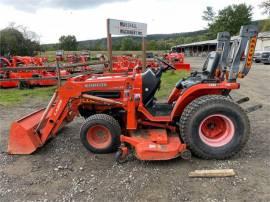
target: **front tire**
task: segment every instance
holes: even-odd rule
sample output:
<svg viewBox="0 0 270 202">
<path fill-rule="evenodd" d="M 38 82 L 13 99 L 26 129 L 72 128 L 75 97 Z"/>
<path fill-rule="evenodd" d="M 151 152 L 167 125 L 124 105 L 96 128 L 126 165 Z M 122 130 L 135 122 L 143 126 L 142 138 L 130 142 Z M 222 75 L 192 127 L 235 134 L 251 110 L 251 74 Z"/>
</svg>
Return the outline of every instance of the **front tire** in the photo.
<svg viewBox="0 0 270 202">
<path fill-rule="evenodd" d="M 194 154 L 199 157 L 206 159 L 226 159 L 238 153 L 245 145 L 248 139 L 250 131 L 250 126 L 248 118 L 243 109 L 229 98 L 221 95 L 206 95 L 198 98 L 194 100 L 186 107 L 181 116 L 180 121 L 180 136 Z"/>
<path fill-rule="evenodd" d="M 100 154 L 103 153 L 109 153 L 113 152 L 117 150 L 120 144 L 120 141 L 121 129 L 119 124 L 113 117 L 106 114 L 96 114 L 87 118 L 84 123 L 81 127 L 80 134 L 81 141 L 87 150 L 91 151 L 91 152 Z"/>
</svg>

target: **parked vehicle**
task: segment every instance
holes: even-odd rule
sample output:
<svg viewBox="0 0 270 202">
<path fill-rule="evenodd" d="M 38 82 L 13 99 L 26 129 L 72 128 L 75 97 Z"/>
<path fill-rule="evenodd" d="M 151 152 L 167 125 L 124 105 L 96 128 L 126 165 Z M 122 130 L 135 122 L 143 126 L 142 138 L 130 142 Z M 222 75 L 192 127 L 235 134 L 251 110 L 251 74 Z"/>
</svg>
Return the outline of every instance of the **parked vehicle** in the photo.
<svg viewBox="0 0 270 202">
<path fill-rule="evenodd" d="M 270 55 L 270 51 L 263 51 L 261 55 L 261 63 L 266 64 L 270 64 L 270 60 L 269 59 Z"/>
<path fill-rule="evenodd" d="M 256 63 L 260 63 L 261 61 L 261 56 L 263 51 L 256 51 L 254 54 L 253 59 Z"/>
</svg>

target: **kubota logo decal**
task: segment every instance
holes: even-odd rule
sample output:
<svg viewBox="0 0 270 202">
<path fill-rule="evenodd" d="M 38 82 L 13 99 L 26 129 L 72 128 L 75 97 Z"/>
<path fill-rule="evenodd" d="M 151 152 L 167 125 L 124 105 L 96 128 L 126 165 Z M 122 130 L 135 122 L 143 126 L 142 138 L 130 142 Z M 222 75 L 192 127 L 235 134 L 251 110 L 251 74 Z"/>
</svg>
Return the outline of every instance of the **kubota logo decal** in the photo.
<svg viewBox="0 0 270 202">
<path fill-rule="evenodd" d="M 208 85 L 208 86 L 213 87 L 217 86 L 219 84 L 211 83 L 209 84 Z"/>
<path fill-rule="evenodd" d="M 84 88 L 89 88 L 102 87 L 107 87 L 107 83 L 91 83 L 83 85 L 86 87 Z"/>
<path fill-rule="evenodd" d="M 256 37 L 252 37 L 250 40 L 249 49 L 248 49 L 249 51 L 247 56 L 246 65 L 247 68 L 251 68 L 252 63 L 253 55 L 255 51 L 256 43 Z"/>
</svg>

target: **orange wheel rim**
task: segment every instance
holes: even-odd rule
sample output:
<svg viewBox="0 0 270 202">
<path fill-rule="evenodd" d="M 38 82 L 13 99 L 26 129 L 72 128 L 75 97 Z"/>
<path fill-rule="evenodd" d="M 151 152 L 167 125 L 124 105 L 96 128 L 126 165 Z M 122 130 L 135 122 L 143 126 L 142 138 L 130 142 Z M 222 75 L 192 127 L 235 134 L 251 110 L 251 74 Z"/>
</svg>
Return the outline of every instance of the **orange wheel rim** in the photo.
<svg viewBox="0 0 270 202">
<path fill-rule="evenodd" d="M 103 149 L 107 147 L 111 144 L 112 140 L 112 137 L 110 132 L 109 129 L 102 125 L 94 125 L 88 129 L 87 136 L 87 140 L 89 144 L 98 149 Z"/>
<path fill-rule="evenodd" d="M 206 144 L 213 147 L 218 147 L 223 146 L 229 143 L 232 139 L 235 133 L 235 127 L 233 123 L 230 118 L 224 115 L 220 114 L 215 114 L 207 117 L 202 121 L 199 127 L 199 135 L 202 141 Z"/>
</svg>

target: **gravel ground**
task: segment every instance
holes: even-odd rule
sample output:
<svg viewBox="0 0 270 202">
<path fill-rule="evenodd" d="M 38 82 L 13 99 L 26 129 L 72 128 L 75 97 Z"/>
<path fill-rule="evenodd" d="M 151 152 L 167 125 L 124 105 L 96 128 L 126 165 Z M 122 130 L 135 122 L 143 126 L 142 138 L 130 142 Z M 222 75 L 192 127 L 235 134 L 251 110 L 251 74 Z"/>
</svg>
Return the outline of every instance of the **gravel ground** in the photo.
<svg viewBox="0 0 270 202">
<path fill-rule="evenodd" d="M 47 104 L 47 100 L 36 99 L 23 103 L 19 106 L 7 107 L 0 106 L 0 201 L 205 201 L 209 202 L 224 201 L 270 201 L 270 103 L 270 66 L 255 64 L 247 78 L 241 81 L 241 89 L 233 93 L 233 97 L 238 98 L 249 96 L 251 100 L 246 106 L 261 103 L 264 108 L 249 114 L 252 131 L 250 139 L 246 147 L 236 156 L 229 160 L 218 161 L 214 160 L 203 160 L 193 157 L 191 161 L 176 159 L 168 161 L 152 162 L 143 162 L 134 160 L 122 165 L 115 164 L 113 154 L 97 155 L 88 152 L 81 144 L 79 138 L 79 129 L 83 119 L 79 117 L 62 130 L 58 137 L 51 141 L 33 155 L 17 156 L 10 156 L 5 153 L 7 142 L 9 126 L 12 121 Z M 188 173 L 196 169 L 215 169 L 218 168 L 234 168 L 237 174 L 234 178 L 213 178 L 201 179 L 188 177 Z M 202 58 L 187 58 L 187 62 L 195 69 L 202 66 Z"/>
</svg>

